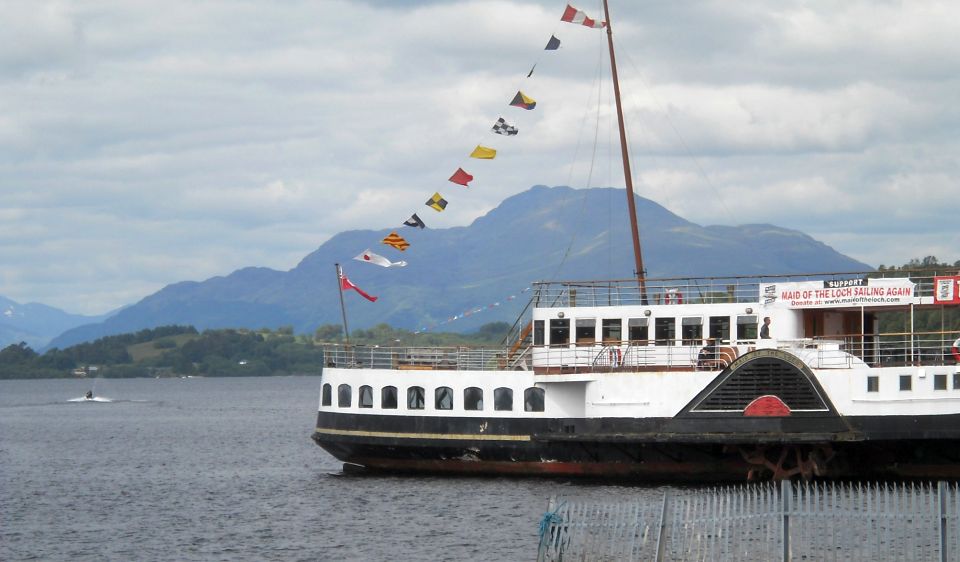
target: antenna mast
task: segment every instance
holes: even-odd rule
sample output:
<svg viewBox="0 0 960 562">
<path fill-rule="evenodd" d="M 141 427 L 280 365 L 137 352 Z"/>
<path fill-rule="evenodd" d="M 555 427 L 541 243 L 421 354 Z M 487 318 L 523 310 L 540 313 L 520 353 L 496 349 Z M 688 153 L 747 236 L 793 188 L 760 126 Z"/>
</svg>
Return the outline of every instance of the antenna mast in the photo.
<svg viewBox="0 0 960 562">
<path fill-rule="evenodd" d="M 645 283 L 645 277 L 635 204 L 631 169 L 629 159 L 622 106 L 612 36 L 612 28 L 607 0 L 603 0 L 604 11 L 606 22 L 606 28 L 610 58 L 621 145 L 622 158 L 628 202 L 635 262 L 635 273 L 638 279 L 642 304 L 648 304 Z"/>
</svg>

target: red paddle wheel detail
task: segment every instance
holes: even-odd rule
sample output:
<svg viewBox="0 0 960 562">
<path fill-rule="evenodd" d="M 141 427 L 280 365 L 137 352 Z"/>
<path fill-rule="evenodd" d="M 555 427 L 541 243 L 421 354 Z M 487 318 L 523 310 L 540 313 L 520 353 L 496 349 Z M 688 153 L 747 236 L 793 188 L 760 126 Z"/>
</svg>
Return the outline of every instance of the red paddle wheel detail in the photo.
<svg viewBox="0 0 960 562">
<path fill-rule="evenodd" d="M 765 395 L 757 398 L 747 405 L 742 414 L 748 417 L 785 417 L 791 415 L 791 410 L 779 397 L 771 395 Z"/>
</svg>

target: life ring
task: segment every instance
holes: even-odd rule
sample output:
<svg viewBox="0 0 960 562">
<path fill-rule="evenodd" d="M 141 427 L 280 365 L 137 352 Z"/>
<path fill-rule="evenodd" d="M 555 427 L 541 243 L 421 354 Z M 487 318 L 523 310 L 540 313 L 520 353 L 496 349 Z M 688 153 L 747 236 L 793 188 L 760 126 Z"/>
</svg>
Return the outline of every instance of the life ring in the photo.
<svg viewBox="0 0 960 562">
<path fill-rule="evenodd" d="M 957 338 L 953 343 L 951 348 L 951 352 L 954 357 L 959 364 L 960 362 L 960 338 Z"/>
<path fill-rule="evenodd" d="M 620 365 L 622 360 L 622 353 L 619 347 L 611 347 L 609 350 L 609 355 L 610 363 L 612 367 L 616 367 Z"/>
<path fill-rule="evenodd" d="M 665 304 L 683 304 L 683 296 L 682 292 L 678 291 L 674 291 L 665 293 L 664 300 Z"/>
</svg>

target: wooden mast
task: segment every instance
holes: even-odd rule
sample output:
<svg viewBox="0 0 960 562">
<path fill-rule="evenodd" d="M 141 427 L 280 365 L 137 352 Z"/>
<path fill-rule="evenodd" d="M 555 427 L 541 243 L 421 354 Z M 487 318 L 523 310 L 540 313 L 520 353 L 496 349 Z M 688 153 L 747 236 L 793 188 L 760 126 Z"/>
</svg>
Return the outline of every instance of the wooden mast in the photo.
<svg viewBox="0 0 960 562">
<path fill-rule="evenodd" d="M 632 178 L 624 122 L 617 70 L 612 37 L 612 28 L 607 0 L 603 0 L 604 11 L 613 82 L 619 129 L 622 156 L 632 235 L 635 263 L 635 273 L 638 279 L 642 304 L 648 304 L 645 283 L 645 272 L 643 264 L 642 255 L 635 204 Z"/>
</svg>

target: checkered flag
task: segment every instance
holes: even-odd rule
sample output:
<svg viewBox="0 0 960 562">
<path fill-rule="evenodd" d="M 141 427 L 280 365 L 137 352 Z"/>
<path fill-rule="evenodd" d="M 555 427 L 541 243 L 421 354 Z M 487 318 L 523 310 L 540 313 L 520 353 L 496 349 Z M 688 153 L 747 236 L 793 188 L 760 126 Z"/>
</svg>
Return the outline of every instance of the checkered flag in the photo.
<svg viewBox="0 0 960 562">
<path fill-rule="evenodd" d="M 501 116 L 492 128 L 492 131 L 497 134 L 508 136 L 517 135 L 519 130 L 517 128 L 506 123 L 504 119 Z"/>
</svg>

